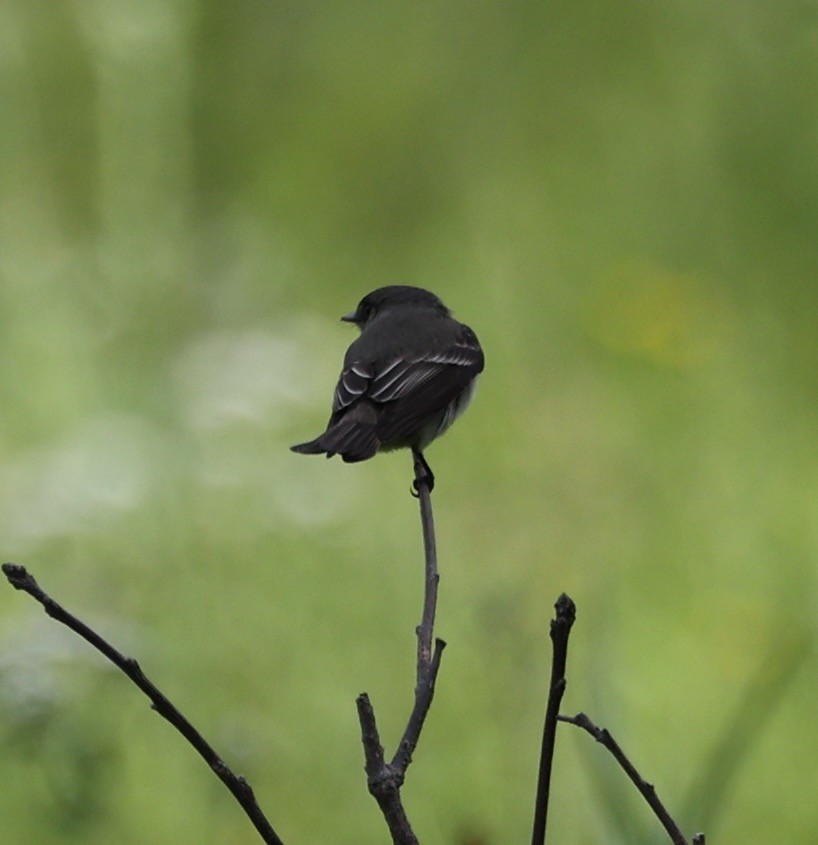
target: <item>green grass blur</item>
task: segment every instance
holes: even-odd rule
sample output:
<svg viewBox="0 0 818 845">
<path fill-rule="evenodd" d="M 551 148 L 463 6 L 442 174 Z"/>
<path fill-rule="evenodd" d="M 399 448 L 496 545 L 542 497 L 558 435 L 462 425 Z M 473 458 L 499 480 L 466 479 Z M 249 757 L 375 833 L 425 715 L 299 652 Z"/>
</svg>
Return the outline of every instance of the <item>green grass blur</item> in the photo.
<svg viewBox="0 0 818 845">
<path fill-rule="evenodd" d="M 403 794 L 422 842 L 497 845 L 528 841 L 550 648 L 547 633 L 553 600 L 564 590 L 578 603 L 564 711 L 583 710 L 612 731 L 689 835 L 704 828 L 710 841 L 812 843 L 816 840 L 818 555 L 818 6 L 801 0 L 771 3 L 295 2 L 185 0 L 4 0 L 0 15 L 0 556 L 28 565 L 45 589 L 134 657 L 252 786 L 286 844 L 388 842 L 386 828 L 365 788 L 354 696 L 369 691 L 390 752 L 409 713 L 422 580 L 421 537 L 405 453 L 355 466 L 292 455 L 286 447 L 321 430 L 350 330 L 336 320 L 370 289 L 390 282 L 428 286 L 478 332 L 488 363 L 470 413 L 427 453 L 439 479 L 434 498 L 442 579 L 437 633 L 448 641 L 435 701 Z M 27 597 L 0 588 L 0 839 L 15 845 L 139 843 L 246 845 L 260 841 L 237 805 L 191 750 L 100 657 L 44 617 Z M 586 735 L 566 728 L 558 739 L 549 834 L 559 843 L 659 843 L 664 836 L 620 771 Z"/>
</svg>

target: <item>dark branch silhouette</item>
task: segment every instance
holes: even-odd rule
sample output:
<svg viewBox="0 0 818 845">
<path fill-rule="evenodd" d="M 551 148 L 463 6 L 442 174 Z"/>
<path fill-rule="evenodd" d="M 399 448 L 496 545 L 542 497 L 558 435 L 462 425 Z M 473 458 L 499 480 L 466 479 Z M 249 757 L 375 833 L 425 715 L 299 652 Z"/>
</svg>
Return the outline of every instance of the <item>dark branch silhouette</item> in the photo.
<svg viewBox="0 0 818 845">
<path fill-rule="evenodd" d="M 532 845 L 543 845 L 545 840 L 551 771 L 556 737 L 556 732 L 559 710 L 566 683 L 565 676 L 569 635 L 576 616 L 576 609 L 573 601 L 565 594 L 561 594 L 555 604 L 556 614 L 550 625 L 550 637 L 552 641 L 552 670 L 543 733 L 532 836 Z"/>
<path fill-rule="evenodd" d="M 356 700 L 361 728 L 365 757 L 365 767 L 369 792 L 375 798 L 387 824 L 394 843 L 398 845 L 418 845 L 418 841 L 407 818 L 400 796 L 400 789 L 404 781 L 405 769 L 401 771 L 386 762 L 378 732 L 373 708 L 366 693 L 362 693 Z"/>
<path fill-rule="evenodd" d="M 66 610 L 43 591 L 23 566 L 5 562 L 1 569 L 13 587 L 26 593 L 39 602 L 50 617 L 63 624 L 83 638 L 123 672 L 151 700 L 151 707 L 183 735 L 235 797 L 267 845 L 284 845 L 272 827 L 257 804 L 251 787 L 243 777 L 235 775 L 194 727 L 143 673 L 137 661 L 123 655 L 92 629 Z"/>
<path fill-rule="evenodd" d="M 597 727 L 585 713 L 578 713 L 575 717 L 559 716 L 560 721 L 582 728 L 592 736 L 610 752 L 645 799 L 669 835 L 674 845 L 691 845 L 670 815 L 658 797 L 653 785 L 645 781 L 613 738 L 607 729 Z M 705 837 L 702 832 L 694 836 L 692 840 L 693 845 L 705 845 Z"/>
<path fill-rule="evenodd" d="M 573 601 L 565 594 L 561 594 L 555 604 L 556 614 L 550 625 L 553 655 L 551 676 L 542 743 L 532 839 L 532 845 L 542 845 L 545 841 L 551 772 L 556 735 L 557 723 L 561 721 L 583 728 L 608 749 L 643 796 L 676 845 L 705 845 L 705 837 L 703 833 L 696 834 L 689 843 L 656 794 L 654 787 L 643 779 L 607 730 L 598 728 L 583 712 L 571 717 L 559 715 L 559 708 L 566 685 L 565 678 L 569 635 L 576 617 L 576 608 Z"/>
<path fill-rule="evenodd" d="M 356 699 L 364 749 L 368 788 L 380 807 L 395 845 L 417 845 L 418 841 L 410 825 L 401 801 L 400 791 L 433 698 L 435 685 L 445 642 L 433 636 L 437 601 L 438 576 L 436 547 L 431 498 L 432 473 L 420 452 L 413 450 L 415 476 L 413 487 L 419 501 L 424 545 L 425 571 L 423 612 L 421 622 L 417 629 L 417 658 L 415 696 L 414 705 L 398 747 L 391 761 L 387 762 L 380 740 L 373 708 L 365 692 Z"/>
<path fill-rule="evenodd" d="M 419 501 L 424 543 L 425 583 L 422 619 L 417 629 L 417 660 L 414 704 L 401 740 L 392 759 L 387 762 L 380 739 L 373 708 L 365 692 L 358 697 L 357 704 L 369 790 L 379 805 L 395 845 L 419 845 L 402 804 L 400 792 L 434 694 L 435 684 L 445 643 L 434 636 L 438 580 L 434 527 L 430 496 L 431 473 L 420 452 L 415 452 L 415 480 L 413 486 Z M 646 800 L 675 845 L 705 845 L 705 836 L 701 832 L 688 841 L 660 801 L 652 784 L 644 780 L 607 730 L 598 728 L 583 712 L 571 717 L 558 715 L 565 686 L 568 641 L 576 613 L 575 604 L 563 593 L 555 604 L 556 613 L 550 627 L 553 652 L 551 678 L 543 733 L 532 840 L 532 845 L 545 845 L 549 792 L 557 724 L 561 721 L 582 728 L 608 749 Z M 41 604 L 47 614 L 82 637 L 122 671 L 151 700 L 151 706 L 186 738 L 235 797 L 267 845 L 283 845 L 257 804 L 252 789 L 244 778 L 234 774 L 193 726 L 144 674 L 136 660 L 124 656 L 87 625 L 67 611 L 43 591 L 23 566 L 5 562 L 2 569 L 12 587 L 28 594 Z"/>
</svg>

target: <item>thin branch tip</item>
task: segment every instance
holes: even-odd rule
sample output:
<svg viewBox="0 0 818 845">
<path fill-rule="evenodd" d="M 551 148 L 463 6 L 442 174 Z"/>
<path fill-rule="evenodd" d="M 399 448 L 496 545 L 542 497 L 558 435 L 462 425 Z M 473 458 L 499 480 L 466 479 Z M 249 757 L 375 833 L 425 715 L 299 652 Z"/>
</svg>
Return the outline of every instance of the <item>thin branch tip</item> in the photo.
<svg viewBox="0 0 818 845">
<path fill-rule="evenodd" d="M 8 562 L 2 563 L 2 570 L 10 584 L 16 589 L 26 589 L 30 586 L 36 586 L 36 582 L 23 565 Z"/>
<path fill-rule="evenodd" d="M 574 602 L 566 593 L 562 593 L 557 599 L 554 606 L 557 620 L 563 620 L 569 624 L 573 624 L 576 618 L 576 606 Z"/>
<path fill-rule="evenodd" d="M 688 841 L 657 795 L 654 785 L 642 777 L 633 764 L 616 741 L 608 729 L 597 726 L 585 713 L 580 712 L 573 716 L 560 716 L 559 720 L 583 729 L 608 750 L 645 800 L 668 834 L 674 845 L 688 845 Z M 693 845 L 704 845 L 704 834 L 698 834 L 692 838 Z"/>
</svg>

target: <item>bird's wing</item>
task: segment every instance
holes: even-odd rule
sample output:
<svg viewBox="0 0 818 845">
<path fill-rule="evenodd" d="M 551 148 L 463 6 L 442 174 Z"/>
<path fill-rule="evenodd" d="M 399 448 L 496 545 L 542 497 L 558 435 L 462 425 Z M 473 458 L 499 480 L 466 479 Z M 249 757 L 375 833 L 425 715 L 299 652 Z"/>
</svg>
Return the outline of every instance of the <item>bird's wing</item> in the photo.
<svg viewBox="0 0 818 845">
<path fill-rule="evenodd" d="M 447 348 L 428 353 L 412 353 L 373 363 L 352 362 L 342 373 L 336 388 L 333 404 L 333 414 L 338 413 L 360 398 L 366 398 L 382 408 L 379 435 L 385 442 L 412 433 L 426 416 L 442 409 L 465 389 L 475 376 L 482 371 L 484 360 L 479 344 L 471 329 L 463 326 L 463 331 Z"/>
<path fill-rule="evenodd" d="M 354 362 L 343 370 L 336 387 L 333 399 L 332 408 L 333 415 L 345 409 L 357 400 L 367 395 L 372 381 L 376 374 L 376 367 L 373 363 Z"/>
</svg>

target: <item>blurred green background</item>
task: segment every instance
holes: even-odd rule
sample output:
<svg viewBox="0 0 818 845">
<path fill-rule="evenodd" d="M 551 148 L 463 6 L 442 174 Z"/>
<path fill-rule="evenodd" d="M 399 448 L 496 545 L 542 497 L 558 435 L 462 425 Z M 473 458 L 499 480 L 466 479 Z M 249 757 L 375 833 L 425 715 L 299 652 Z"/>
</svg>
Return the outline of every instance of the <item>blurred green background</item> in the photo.
<svg viewBox="0 0 818 845">
<path fill-rule="evenodd" d="M 818 553 L 818 6 L 813 2 L 372 2 L 341 3 L 186 0 L 5 0 L 0 7 L 0 555 L 28 566 L 45 589 L 130 653 L 243 775 L 287 844 L 388 842 L 386 828 L 365 786 L 354 696 L 369 691 L 390 753 L 410 711 L 422 578 L 420 528 L 406 453 L 355 466 L 292 455 L 286 447 L 321 430 L 350 330 L 336 320 L 372 288 L 393 282 L 429 286 L 480 336 L 488 363 L 470 414 L 427 453 L 439 481 L 434 497 L 442 578 L 437 632 L 448 641 L 436 699 L 403 794 L 422 842 L 495 845 L 528 841 L 549 658 L 548 622 L 556 595 L 566 590 L 578 604 L 564 712 L 586 711 L 615 735 L 689 835 L 703 828 L 712 842 L 816 842 Z M 123 678 L 22 594 L 0 588 L 0 815 L 5 843 L 256 843 L 258 836 L 220 783 Z M 549 834 L 563 843 L 660 843 L 665 835 L 604 751 L 576 729 L 559 731 Z"/>
</svg>

